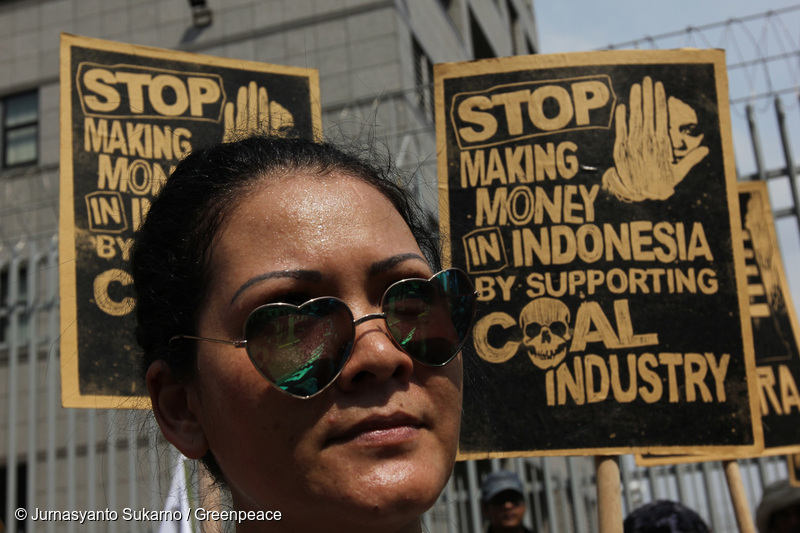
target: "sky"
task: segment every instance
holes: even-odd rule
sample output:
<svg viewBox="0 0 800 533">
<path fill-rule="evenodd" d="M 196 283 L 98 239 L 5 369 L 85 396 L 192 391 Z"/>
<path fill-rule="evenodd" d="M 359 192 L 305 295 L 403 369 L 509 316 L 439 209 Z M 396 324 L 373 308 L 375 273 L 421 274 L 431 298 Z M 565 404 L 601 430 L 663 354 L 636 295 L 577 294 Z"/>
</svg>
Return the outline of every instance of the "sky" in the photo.
<svg viewBox="0 0 800 533">
<path fill-rule="evenodd" d="M 548 53 L 591 50 L 615 44 L 685 29 L 690 26 L 701 26 L 788 7 L 800 5 L 799 0 L 761 0 L 757 3 L 750 0 L 677 0 L 665 1 L 643 0 L 533 0 L 539 38 L 542 53 Z"/>
<path fill-rule="evenodd" d="M 645 38 L 680 32 L 690 27 L 696 28 L 792 7 L 800 7 L 800 0 L 673 0 L 669 1 L 637 0 L 533 0 L 541 54 L 594 50 Z M 800 9 L 776 17 L 786 25 L 789 40 L 784 40 L 780 31 L 771 31 L 767 36 L 763 22 L 737 24 L 728 35 L 721 29 L 698 32 L 711 41 L 704 45 L 701 37 L 687 44 L 685 31 L 680 37 L 657 39 L 659 49 L 685 46 L 706 47 L 725 47 L 728 65 L 735 63 L 743 49 L 742 59 L 747 58 L 747 50 L 755 43 L 770 55 L 781 53 L 782 47 L 795 52 L 790 65 L 775 61 L 767 75 L 745 68 L 734 73 L 728 70 L 732 104 L 737 95 L 759 94 L 767 90 L 765 83 L 786 87 L 800 86 L 800 58 L 796 55 L 800 47 Z M 800 309 L 800 231 L 793 217 L 786 217 L 776 223 L 779 243 L 795 309 Z M 766 168 L 771 169 L 786 165 L 771 102 L 762 100 L 756 106 Z M 755 172 L 756 164 L 742 103 L 732 105 L 731 114 L 735 155 L 738 172 L 745 175 Z M 795 164 L 800 157 L 800 115 L 797 95 L 786 95 L 791 143 Z M 788 180 L 775 180 L 769 184 L 773 210 L 792 206 Z M 640 48 L 652 48 L 641 44 Z"/>
</svg>

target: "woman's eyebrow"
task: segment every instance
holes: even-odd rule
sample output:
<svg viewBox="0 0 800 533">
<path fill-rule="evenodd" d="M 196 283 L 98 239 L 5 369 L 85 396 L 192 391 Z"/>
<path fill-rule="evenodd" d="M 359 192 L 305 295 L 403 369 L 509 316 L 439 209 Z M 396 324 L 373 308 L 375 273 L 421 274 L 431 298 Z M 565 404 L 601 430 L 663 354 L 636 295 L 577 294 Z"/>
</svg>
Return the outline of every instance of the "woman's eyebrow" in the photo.
<svg viewBox="0 0 800 533">
<path fill-rule="evenodd" d="M 420 255 L 413 253 L 403 253 L 373 263 L 367 273 L 371 276 L 377 275 L 388 271 L 397 265 L 406 261 L 413 260 L 418 260 L 428 265 L 427 261 Z"/>
<path fill-rule="evenodd" d="M 250 287 L 265 280 L 279 278 L 288 278 L 314 282 L 319 282 L 323 279 L 321 272 L 313 270 L 286 270 L 282 271 L 274 271 L 261 274 L 250 279 L 240 286 L 233 296 L 229 305 L 232 305 L 241 294 Z"/>
</svg>

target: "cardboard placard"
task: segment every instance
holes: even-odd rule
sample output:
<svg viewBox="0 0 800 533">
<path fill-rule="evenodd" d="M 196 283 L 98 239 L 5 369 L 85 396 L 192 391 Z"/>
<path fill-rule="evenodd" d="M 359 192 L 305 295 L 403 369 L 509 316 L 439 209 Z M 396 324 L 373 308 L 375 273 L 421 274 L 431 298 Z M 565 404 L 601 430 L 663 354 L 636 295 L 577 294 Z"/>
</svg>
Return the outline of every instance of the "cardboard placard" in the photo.
<svg viewBox="0 0 800 533">
<path fill-rule="evenodd" d="M 739 183 L 739 191 L 748 286 L 749 308 L 753 329 L 754 346 L 759 386 L 759 395 L 765 439 L 765 451 L 773 455 L 788 453 L 792 451 L 800 452 L 800 393 L 797 388 L 800 383 L 800 324 L 797 318 L 781 257 L 766 185 L 763 181 Z"/>
<path fill-rule="evenodd" d="M 178 161 L 192 149 L 233 138 L 254 128 L 284 135 L 316 137 L 321 130 L 318 72 L 313 70 L 256 63 L 125 44 L 61 34 L 61 125 L 59 250 L 60 260 L 62 404 L 66 407 L 126 408 L 143 406 L 141 381 L 133 332 L 135 327 L 130 274 L 125 270 L 133 233 L 148 208 L 150 199 Z"/>
<path fill-rule="evenodd" d="M 790 293 L 780 252 L 768 195 L 767 184 L 763 182 L 743 182 L 738 184 L 747 279 L 748 283 L 749 314 L 751 318 L 759 387 L 759 397 L 764 437 L 764 450 L 755 456 L 800 453 L 800 393 L 797 388 L 800 381 L 800 327 Z M 722 460 L 753 457 L 753 453 L 735 456 L 728 454 L 720 456 L 669 456 L 645 455 L 636 457 L 637 463 L 643 466 Z"/>
<path fill-rule="evenodd" d="M 758 410 L 751 328 L 747 314 L 746 283 L 730 129 L 724 56 L 722 51 L 681 50 L 605 52 L 505 58 L 435 66 L 441 228 L 449 264 L 466 269 L 480 292 L 473 353 L 465 356 L 465 395 L 459 457 L 463 459 L 525 455 L 613 454 L 640 451 L 758 450 L 763 446 Z"/>
</svg>

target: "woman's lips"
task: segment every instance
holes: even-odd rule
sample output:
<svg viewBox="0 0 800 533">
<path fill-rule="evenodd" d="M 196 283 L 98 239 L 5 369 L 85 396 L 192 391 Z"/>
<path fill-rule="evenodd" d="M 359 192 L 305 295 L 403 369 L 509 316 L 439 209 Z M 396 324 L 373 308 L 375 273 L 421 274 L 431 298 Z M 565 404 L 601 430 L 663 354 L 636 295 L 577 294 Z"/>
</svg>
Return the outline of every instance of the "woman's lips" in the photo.
<svg viewBox="0 0 800 533">
<path fill-rule="evenodd" d="M 423 425 L 419 418 L 403 413 L 398 413 L 387 416 L 372 415 L 349 426 L 329 439 L 329 444 L 338 444 L 349 442 L 381 446 L 402 444 L 416 438 Z"/>
</svg>

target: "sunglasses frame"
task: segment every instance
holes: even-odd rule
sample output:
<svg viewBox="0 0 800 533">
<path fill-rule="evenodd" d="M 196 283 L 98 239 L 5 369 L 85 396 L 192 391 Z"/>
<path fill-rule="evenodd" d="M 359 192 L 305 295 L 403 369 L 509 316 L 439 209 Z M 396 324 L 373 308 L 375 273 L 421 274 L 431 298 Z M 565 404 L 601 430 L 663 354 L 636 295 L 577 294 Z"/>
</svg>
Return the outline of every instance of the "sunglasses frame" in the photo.
<svg viewBox="0 0 800 533">
<path fill-rule="evenodd" d="M 408 356 L 414 361 L 429 367 L 436 368 L 445 366 L 451 362 L 464 347 L 474 325 L 478 292 L 474 290 L 474 285 L 466 272 L 458 268 L 454 267 L 440 270 L 427 279 L 421 278 L 405 278 L 392 283 L 384 292 L 381 298 L 381 309 L 385 308 L 385 298 L 395 286 L 411 281 L 418 281 L 431 282 L 442 273 L 454 272 L 460 275 L 468 282 L 471 289 L 472 300 L 469 321 L 464 337 L 456 346 L 451 356 L 445 361 L 441 363 L 431 363 L 418 359 L 403 348 L 391 332 L 385 312 L 369 313 L 356 319 L 347 303 L 337 297 L 325 296 L 313 298 L 298 306 L 282 302 L 269 303 L 257 307 L 250 312 L 245 320 L 243 328 L 243 336 L 246 330 L 248 321 L 256 312 L 265 308 L 288 307 L 297 310 L 309 304 L 324 300 L 328 301 L 333 300 L 342 304 L 349 314 L 352 328 L 352 344 L 355 339 L 355 330 L 357 326 L 368 321 L 380 319 L 384 320 L 388 336 L 396 348 Z M 183 339 L 211 342 L 245 349 L 251 362 L 257 371 L 276 389 L 294 398 L 303 399 L 309 399 L 321 393 L 333 384 L 338 378 L 349 360 L 352 353 L 352 346 L 348 349 L 336 373 L 329 382 L 311 395 L 299 395 L 288 391 L 270 380 L 256 364 L 248 348 L 247 339 L 235 340 L 228 340 L 181 334 L 170 337 L 169 344 Z"/>
</svg>

